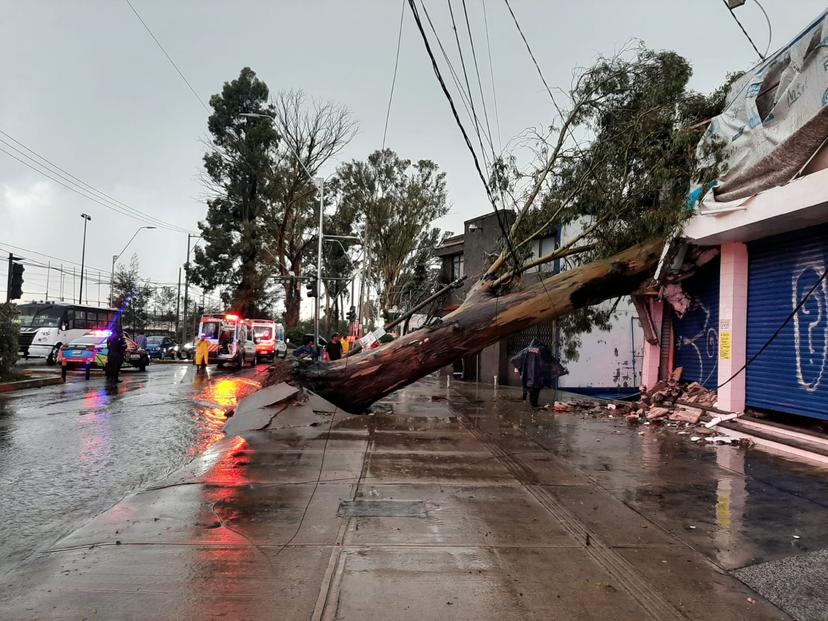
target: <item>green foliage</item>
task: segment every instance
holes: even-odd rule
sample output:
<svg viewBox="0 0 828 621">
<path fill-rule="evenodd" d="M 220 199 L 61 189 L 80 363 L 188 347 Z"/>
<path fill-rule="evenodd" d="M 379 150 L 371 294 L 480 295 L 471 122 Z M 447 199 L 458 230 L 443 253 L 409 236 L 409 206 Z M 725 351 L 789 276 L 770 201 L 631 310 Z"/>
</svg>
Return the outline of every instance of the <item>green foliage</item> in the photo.
<svg viewBox="0 0 828 621">
<path fill-rule="evenodd" d="M 729 76 L 726 84 L 707 96 L 687 89 L 692 70 L 688 61 L 672 51 L 655 51 L 640 47 L 600 61 L 577 76 L 570 93 L 570 105 L 556 126 L 536 135 L 533 151 L 541 162 L 534 171 L 522 171 L 513 155 L 497 161 L 490 176 L 494 186 L 521 205 L 528 204 L 514 238 L 521 261 L 527 257 L 527 241 L 554 234 L 557 229 L 564 229 L 564 244 L 571 243 L 578 252 L 563 260 L 568 267 L 605 257 L 653 237 L 667 238 L 691 214 L 686 207 L 688 194 L 694 183 L 710 181 L 721 173 L 723 157 L 722 145 L 714 145 L 705 153 L 697 153 L 697 146 L 709 120 L 722 111 L 729 86 L 735 77 Z M 576 358 L 580 335 L 593 329 L 608 329 L 612 310 L 603 308 L 583 309 L 559 320 L 560 349 L 568 359 Z"/>
<path fill-rule="evenodd" d="M 119 264 L 114 274 L 113 287 L 113 301 L 116 308 L 122 309 L 121 324 L 124 328 L 134 334 L 145 328 L 149 319 L 149 307 L 153 294 L 152 289 L 145 283 L 140 282 L 139 263 L 137 256 L 133 254 L 128 268 Z"/>
<path fill-rule="evenodd" d="M 712 179 L 718 174 L 722 159 L 714 154 L 702 164 L 697 160 L 696 147 L 709 119 L 722 111 L 729 82 L 708 96 L 693 92 L 686 87 L 693 72 L 688 61 L 676 53 L 639 48 L 634 53 L 601 60 L 577 79 L 572 92 L 572 134 L 589 137 L 586 143 L 568 145 L 556 163 L 552 180 L 544 189 L 538 208 L 532 210 L 524 222 L 523 233 L 527 234 L 546 222 L 551 230 L 558 226 L 575 224 L 584 228 L 598 221 L 598 226 L 580 242 L 594 245 L 593 252 L 582 254 L 580 261 L 608 255 L 652 237 L 669 235 L 689 214 L 685 207 L 691 184 L 698 179 Z"/>
<path fill-rule="evenodd" d="M 272 114 L 274 109 L 268 104 L 269 90 L 250 68 L 244 67 L 237 79 L 224 84 L 221 94 L 211 96 L 210 103 L 214 110 L 208 121 L 213 147 L 204 157 L 206 181 L 212 195 L 208 202 L 207 218 L 199 226 L 204 244 L 194 249 L 195 264 L 189 268 L 192 281 L 210 291 L 221 287 L 224 304 L 249 316 L 254 316 L 270 304 L 270 296 L 267 286 L 267 270 L 262 268 L 269 262 L 263 254 L 262 235 L 269 225 L 266 198 L 269 193 L 275 150 L 280 139 L 270 119 L 242 116 L 246 114 Z"/>
<path fill-rule="evenodd" d="M 13 376 L 13 369 L 18 357 L 18 339 L 19 327 L 16 321 L 18 313 L 17 305 L 10 303 L 0 304 L 0 379 L 4 380 Z"/>
<path fill-rule="evenodd" d="M 152 297 L 153 314 L 156 321 L 165 322 L 174 322 L 175 318 L 177 302 L 177 291 L 175 287 L 169 286 L 163 286 L 156 289 Z"/>
<path fill-rule="evenodd" d="M 381 307 L 385 312 L 394 307 L 402 307 L 418 281 L 424 282 L 429 271 L 434 249 L 440 237 L 439 230 L 430 228 L 433 221 L 448 213 L 445 176 L 434 162 L 425 159 L 416 162 L 398 157 L 391 149 L 371 153 L 366 161 L 351 161 L 340 166 L 337 171 L 337 189 L 342 203 L 352 210 L 352 219 L 357 229 L 367 234 L 370 256 L 371 276 L 380 291 Z"/>
</svg>

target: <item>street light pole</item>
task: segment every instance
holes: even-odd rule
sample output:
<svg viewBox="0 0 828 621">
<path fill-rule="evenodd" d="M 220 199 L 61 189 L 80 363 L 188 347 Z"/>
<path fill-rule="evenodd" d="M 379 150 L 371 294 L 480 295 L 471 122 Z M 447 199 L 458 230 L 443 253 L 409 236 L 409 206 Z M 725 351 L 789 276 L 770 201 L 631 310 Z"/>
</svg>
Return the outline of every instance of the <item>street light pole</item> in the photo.
<svg viewBox="0 0 828 621">
<path fill-rule="evenodd" d="M 78 304 L 80 304 L 82 299 L 83 279 L 84 272 L 85 254 L 86 231 L 88 222 L 91 221 L 91 217 L 87 213 L 82 213 L 81 216 L 83 218 L 84 222 L 83 242 L 82 247 L 82 256 L 80 278 L 79 293 L 78 300 Z"/>
<path fill-rule="evenodd" d="M 315 302 L 315 315 L 314 319 L 315 329 L 315 345 L 319 347 L 320 300 L 321 294 L 322 272 L 323 225 L 324 209 L 324 178 L 317 176 L 314 180 L 319 191 L 319 214 L 318 237 L 317 276 L 317 282 Z"/>
<path fill-rule="evenodd" d="M 189 271 L 190 269 L 189 262 L 191 246 L 191 239 L 200 239 L 200 236 L 196 235 L 188 234 L 187 243 L 187 253 L 184 267 L 185 271 L 184 299 L 183 304 L 184 325 L 181 337 L 182 342 L 186 341 L 188 323 L 187 318 L 188 305 L 189 299 L 188 295 L 189 291 Z"/>
<path fill-rule="evenodd" d="M 141 230 L 146 229 L 151 230 L 157 228 L 154 226 L 143 226 L 138 228 L 119 254 L 113 255 L 111 267 L 109 306 L 112 307 L 114 303 L 114 295 L 113 291 L 114 281 L 114 271 L 117 260 L 121 257 L 138 234 Z"/>
</svg>

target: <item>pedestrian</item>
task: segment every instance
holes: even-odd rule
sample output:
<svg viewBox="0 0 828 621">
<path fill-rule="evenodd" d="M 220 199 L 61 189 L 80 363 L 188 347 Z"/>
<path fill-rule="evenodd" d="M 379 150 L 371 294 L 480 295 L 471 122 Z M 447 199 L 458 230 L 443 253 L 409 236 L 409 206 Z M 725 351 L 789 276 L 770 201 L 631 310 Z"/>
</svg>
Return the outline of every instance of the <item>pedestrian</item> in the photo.
<svg viewBox="0 0 828 621">
<path fill-rule="evenodd" d="M 146 350 L 147 346 L 147 337 L 144 333 L 140 333 L 135 340 L 135 341 L 139 348 Z"/>
<path fill-rule="evenodd" d="M 206 334 L 202 334 L 200 337 L 196 346 L 195 357 L 195 362 L 198 371 L 206 371 L 207 366 L 209 359 L 209 349 L 210 343 Z"/>
<path fill-rule="evenodd" d="M 543 388 L 551 388 L 555 378 L 569 373 L 552 354 L 548 346 L 534 338 L 528 346 L 511 359 L 511 364 L 515 367 L 515 372 L 520 374 L 523 391 L 522 399 L 526 400 L 528 395 L 531 407 L 538 407 L 540 393 Z"/>
<path fill-rule="evenodd" d="M 120 326 L 116 326 L 111 332 L 107 340 L 107 356 L 106 371 L 107 379 L 113 383 L 120 383 L 119 375 L 120 369 L 123 363 L 127 347 L 126 339 Z"/>
<path fill-rule="evenodd" d="M 296 349 L 293 353 L 294 358 L 300 361 L 317 361 L 319 358 L 319 352 L 317 346 L 315 345 L 313 337 L 306 337 L 302 346 Z"/>
<path fill-rule="evenodd" d="M 326 347 L 326 351 L 328 355 L 328 360 L 333 361 L 338 360 L 342 358 L 343 350 L 343 346 L 341 341 L 341 337 L 338 333 L 334 333 L 331 338 L 331 342 L 328 343 Z"/>
</svg>

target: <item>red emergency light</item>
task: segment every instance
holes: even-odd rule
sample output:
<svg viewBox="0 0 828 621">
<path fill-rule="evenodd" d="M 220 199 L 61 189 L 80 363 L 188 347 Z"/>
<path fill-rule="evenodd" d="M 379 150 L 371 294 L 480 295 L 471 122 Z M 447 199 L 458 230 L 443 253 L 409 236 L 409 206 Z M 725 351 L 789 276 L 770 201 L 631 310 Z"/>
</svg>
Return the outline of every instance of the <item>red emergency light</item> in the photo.
<svg viewBox="0 0 828 621">
<path fill-rule="evenodd" d="M 224 318 L 230 321 L 235 321 L 239 320 L 239 316 L 235 314 L 226 314 Z"/>
</svg>

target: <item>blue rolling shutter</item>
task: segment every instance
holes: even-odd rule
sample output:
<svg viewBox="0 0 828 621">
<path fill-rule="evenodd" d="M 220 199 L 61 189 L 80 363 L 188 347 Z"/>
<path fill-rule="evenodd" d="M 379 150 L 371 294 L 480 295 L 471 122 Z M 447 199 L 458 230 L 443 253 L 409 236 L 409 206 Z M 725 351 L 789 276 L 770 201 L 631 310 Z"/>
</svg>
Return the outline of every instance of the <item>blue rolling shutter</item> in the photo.
<svg viewBox="0 0 828 621">
<path fill-rule="evenodd" d="M 675 333 L 676 353 L 674 363 L 674 367 L 683 367 L 682 381 L 690 382 L 695 381 L 712 390 L 716 388 L 718 381 L 718 349 L 720 260 L 717 258 L 701 268 L 694 276 L 682 283 L 683 289 L 691 299 L 691 305 L 683 317 L 675 322 Z"/>
<path fill-rule="evenodd" d="M 746 402 L 748 406 L 824 419 L 828 419 L 828 281 L 824 281 L 770 345 L 746 370 Z M 803 297 L 817 282 L 825 270 L 828 251 L 828 226 L 821 226 L 767 238 L 749 244 L 749 270 L 747 348 L 748 359 L 760 349 L 791 313 Z"/>
</svg>

